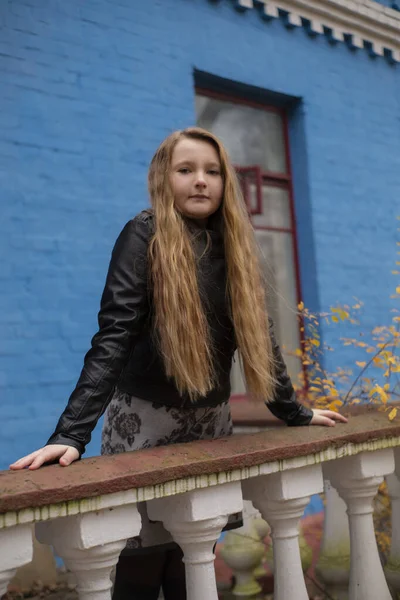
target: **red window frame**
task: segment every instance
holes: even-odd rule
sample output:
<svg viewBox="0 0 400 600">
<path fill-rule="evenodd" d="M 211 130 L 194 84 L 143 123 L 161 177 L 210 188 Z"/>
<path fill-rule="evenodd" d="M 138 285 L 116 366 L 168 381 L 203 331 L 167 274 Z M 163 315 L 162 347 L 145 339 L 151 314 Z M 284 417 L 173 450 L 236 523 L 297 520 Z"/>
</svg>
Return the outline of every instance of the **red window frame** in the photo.
<svg viewBox="0 0 400 600">
<path fill-rule="evenodd" d="M 290 228 L 284 228 L 265 226 L 253 226 L 257 230 L 264 230 L 291 234 L 292 238 L 293 256 L 297 304 L 302 300 L 299 253 L 298 252 L 298 237 L 296 224 L 290 148 L 288 119 L 286 109 L 249 100 L 243 97 L 213 91 L 203 87 L 195 87 L 195 94 L 231 103 L 244 105 L 279 114 L 282 120 L 286 168 L 286 173 L 280 173 L 262 170 L 259 165 L 243 167 L 235 164 L 236 171 L 240 174 L 252 173 L 257 183 L 257 206 L 255 210 L 250 208 L 248 199 L 249 195 L 246 189 L 248 183 L 245 178 L 241 180 L 244 198 L 251 214 L 262 214 L 262 184 L 284 188 L 288 193 L 290 217 Z M 235 394 L 231 396 L 231 401 L 242 401 L 247 399 L 246 394 Z M 299 327 L 300 342 L 304 343 L 304 333 L 301 321 Z M 307 381 L 305 367 L 302 367 L 306 383 Z"/>
</svg>

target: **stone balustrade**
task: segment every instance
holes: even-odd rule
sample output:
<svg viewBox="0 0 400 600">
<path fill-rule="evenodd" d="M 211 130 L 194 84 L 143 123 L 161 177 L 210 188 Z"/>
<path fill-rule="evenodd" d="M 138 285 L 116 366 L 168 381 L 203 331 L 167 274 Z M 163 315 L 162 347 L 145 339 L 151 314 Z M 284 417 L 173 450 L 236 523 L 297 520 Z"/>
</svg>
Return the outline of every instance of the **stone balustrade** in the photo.
<svg viewBox="0 0 400 600">
<path fill-rule="evenodd" d="M 399 593 L 400 565 L 399 511 L 400 483 L 400 424 L 389 422 L 385 413 L 371 413 L 352 418 L 347 425 L 338 425 L 334 428 L 278 428 L 251 434 L 239 434 L 230 438 L 155 448 L 126 454 L 85 459 L 67 468 L 52 464 L 37 471 L 0 472 L 0 598 L 17 568 L 31 561 L 33 531 L 41 542 L 52 545 L 76 577 L 80 600 L 109 600 L 111 591 L 110 574 L 127 539 L 140 533 L 141 525 L 137 504 L 146 500 L 150 519 L 162 521 L 184 552 L 189 600 L 217 600 L 217 592 L 213 564 L 213 547 L 230 514 L 242 510 L 243 499 L 251 500 L 271 527 L 274 550 L 274 600 L 308 600 L 298 544 L 299 521 L 311 495 L 323 491 L 324 481 L 327 493 L 327 511 L 319 572 L 328 585 L 340 585 L 351 600 L 390 600 L 389 585 Z M 375 539 L 372 516 L 372 501 L 384 476 L 388 478 L 389 488 L 393 496 L 394 525 L 392 553 L 385 572 L 381 564 Z M 340 553 L 348 556 L 348 576 L 340 561 Z M 338 567 L 334 582 L 328 582 L 332 565 Z"/>
</svg>

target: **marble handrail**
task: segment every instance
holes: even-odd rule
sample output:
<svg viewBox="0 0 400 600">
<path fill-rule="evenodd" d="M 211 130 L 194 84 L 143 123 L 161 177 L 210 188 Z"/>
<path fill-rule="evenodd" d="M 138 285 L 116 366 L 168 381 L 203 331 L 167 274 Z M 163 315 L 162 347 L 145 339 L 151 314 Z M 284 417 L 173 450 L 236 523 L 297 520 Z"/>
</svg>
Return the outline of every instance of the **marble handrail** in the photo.
<svg viewBox="0 0 400 600">
<path fill-rule="evenodd" d="M 377 412 L 353 417 L 348 424 L 329 428 L 278 428 L 253 434 L 243 434 L 223 439 L 168 446 L 112 456 L 85 459 L 67 468 L 52 464 L 37 471 L 0 472 L 0 596 L 16 568 L 29 562 L 32 552 L 32 525 L 39 540 L 53 545 L 77 579 L 80 599 L 108 600 L 110 596 L 110 574 L 127 539 L 139 534 L 142 523 L 136 504 L 146 500 L 150 519 L 161 521 L 184 551 L 189 600 L 217 599 L 212 548 L 230 514 L 241 511 L 244 498 L 251 500 L 271 526 L 275 556 L 275 600 L 308 599 L 301 567 L 298 543 L 298 522 L 311 495 L 323 490 L 323 479 L 328 476 L 348 506 L 351 533 L 350 600 L 390 599 L 389 593 L 376 549 L 370 505 L 381 480 L 399 469 L 400 424 L 388 420 L 386 414 Z M 359 596 L 360 577 L 364 582 Z M 358 560 L 361 545 L 363 558 Z"/>
</svg>

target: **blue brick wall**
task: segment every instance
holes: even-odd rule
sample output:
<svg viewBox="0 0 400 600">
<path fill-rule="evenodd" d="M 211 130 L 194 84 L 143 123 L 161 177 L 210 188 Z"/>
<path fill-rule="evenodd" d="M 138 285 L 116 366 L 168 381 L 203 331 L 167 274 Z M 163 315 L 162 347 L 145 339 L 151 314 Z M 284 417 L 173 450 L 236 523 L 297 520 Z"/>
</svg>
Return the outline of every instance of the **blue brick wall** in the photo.
<svg viewBox="0 0 400 600">
<path fill-rule="evenodd" d="M 400 9 L 400 5 L 398 1 L 399 0 L 373 0 L 384 6 L 398 10 Z"/>
<path fill-rule="evenodd" d="M 395 256 L 395 215 L 399 213 L 400 165 L 399 130 L 400 87 L 399 70 L 381 59 L 371 60 L 364 51 L 353 53 L 343 45 L 330 46 L 324 37 L 309 38 L 303 29 L 287 30 L 280 21 L 262 22 L 256 10 L 239 13 L 230 0 L 210 3 L 206 0 L 153 0 L 151 4 L 138 0 L 52 0 L 11 0 L 0 4 L 0 20 L 3 26 L 0 42 L 0 165 L 2 183 L 0 233 L 1 262 L 0 267 L 0 387 L 1 401 L 0 468 L 46 441 L 76 381 L 96 323 L 97 310 L 112 245 L 123 223 L 147 204 L 146 169 L 156 145 L 172 130 L 195 123 L 193 69 L 304 99 L 290 120 L 303 291 L 306 304 L 324 309 L 336 301 L 347 301 L 356 295 L 367 302 L 368 322 L 387 318 L 393 278 L 390 274 Z M 87 453 L 98 454 L 99 428 Z M 328 342 L 332 338 L 329 330 L 323 332 Z"/>
</svg>

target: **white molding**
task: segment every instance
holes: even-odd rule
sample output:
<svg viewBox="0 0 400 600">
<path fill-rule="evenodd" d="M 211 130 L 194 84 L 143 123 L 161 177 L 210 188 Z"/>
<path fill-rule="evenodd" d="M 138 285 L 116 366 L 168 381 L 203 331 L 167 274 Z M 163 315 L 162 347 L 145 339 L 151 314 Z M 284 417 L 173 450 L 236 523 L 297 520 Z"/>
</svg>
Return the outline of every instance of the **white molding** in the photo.
<svg viewBox="0 0 400 600">
<path fill-rule="evenodd" d="M 160 484 L 118 492 L 90 498 L 85 498 L 39 507 L 35 507 L 0 514 L 0 529 L 28 523 L 38 522 L 56 518 L 88 513 L 129 504 L 177 495 L 199 489 L 203 489 L 236 481 L 241 481 L 260 476 L 332 461 L 364 452 L 374 452 L 388 448 L 399 448 L 400 457 L 400 436 L 393 436 L 360 443 L 348 443 L 338 447 L 332 446 L 322 451 L 309 455 L 279 460 L 225 472 L 206 474 L 179 479 Z"/>
<path fill-rule="evenodd" d="M 378 55 L 383 56 L 385 47 L 391 51 L 395 61 L 400 62 L 400 12 L 382 5 L 372 0 L 237 0 L 238 7 L 247 8 L 252 8 L 256 5 L 264 4 L 262 9 L 267 18 L 277 18 L 279 9 L 289 13 L 289 21 L 291 25 L 300 26 L 302 18 L 310 21 L 312 31 L 316 33 L 324 33 L 324 28 L 332 29 L 332 40 L 337 41 L 343 41 L 345 35 L 352 35 L 355 48 L 362 48 L 365 42 L 371 43 L 373 51 Z"/>
</svg>

